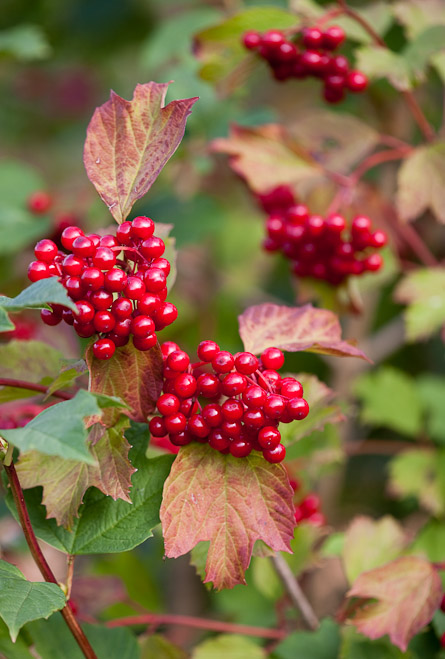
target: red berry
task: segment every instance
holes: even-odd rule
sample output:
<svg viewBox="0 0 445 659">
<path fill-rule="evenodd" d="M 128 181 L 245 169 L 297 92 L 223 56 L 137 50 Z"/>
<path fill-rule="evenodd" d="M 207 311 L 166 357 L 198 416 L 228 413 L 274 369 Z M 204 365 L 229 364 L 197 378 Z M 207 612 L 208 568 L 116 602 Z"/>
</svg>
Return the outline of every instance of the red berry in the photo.
<svg viewBox="0 0 445 659">
<path fill-rule="evenodd" d="M 152 219 L 144 216 L 139 216 L 134 218 L 131 224 L 131 237 L 136 238 L 142 239 L 144 240 L 151 237 L 154 233 L 155 225 Z"/>
<path fill-rule="evenodd" d="M 164 303 L 154 312 L 154 318 L 156 323 L 160 329 L 171 324 L 176 320 L 178 313 L 177 308 L 171 303 Z"/>
<path fill-rule="evenodd" d="M 109 308 L 113 303 L 113 295 L 102 288 L 98 290 L 91 293 L 89 298 L 94 307 L 98 310 L 104 310 Z"/>
<path fill-rule="evenodd" d="M 344 31 L 341 27 L 333 25 L 328 28 L 324 32 L 322 36 L 322 47 L 328 50 L 334 50 L 342 44 L 345 39 L 345 35 Z"/>
<path fill-rule="evenodd" d="M 151 268 L 144 274 L 144 281 L 147 291 L 151 293 L 156 293 L 160 291 L 165 288 L 166 282 L 166 276 L 164 272 L 160 269 L 156 268 Z"/>
<path fill-rule="evenodd" d="M 101 270 L 109 270 L 114 267 L 116 261 L 116 257 L 115 253 L 107 247 L 98 247 L 96 250 L 92 260 L 95 267 Z"/>
<path fill-rule="evenodd" d="M 238 458 L 247 457 L 251 452 L 253 448 L 252 444 L 246 441 L 245 439 L 239 438 L 240 439 L 235 439 L 231 442 L 229 446 L 229 450 L 231 455 Z"/>
<path fill-rule="evenodd" d="M 306 400 L 302 398 L 293 398 L 288 402 L 287 407 L 287 411 L 291 418 L 295 420 L 301 420 L 307 417 L 309 410 L 309 406 Z"/>
<path fill-rule="evenodd" d="M 245 377 L 241 374 L 235 372 L 233 373 L 228 373 L 222 381 L 221 386 L 221 390 L 224 395 L 229 397 L 239 395 L 246 389 L 247 385 L 247 381 Z"/>
<path fill-rule="evenodd" d="M 165 245 L 164 241 L 160 237 L 152 236 L 142 242 L 139 249 L 140 253 L 148 260 L 156 258 L 161 257 L 165 250 Z"/>
<path fill-rule="evenodd" d="M 232 422 L 241 420 L 244 412 L 244 407 L 240 401 L 236 399 L 230 398 L 222 404 L 221 410 L 224 420 Z"/>
<path fill-rule="evenodd" d="M 245 32 L 242 38 L 242 42 L 247 49 L 252 50 L 256 50 L 262 42 L 261 36 L 258 32 L 254 31 Z"/>
<path fill-rule="evenodd" d="M 271 394 L 267 399 L 264 404 L 263 409 L 265 414 L 271 419 L 280 419 L 286 408 L 286 403 L 282 396 L 277 394 Z"/>
<path fill-rule="evenodd" d="M 325 222 L 326 231 L 330 234 L 337 236 L 343 232 L 346 227 L 346 223 L 343 217 L 337 214 L 335 214 L 328 217 Z"/>
<path fill-rule="evenodd" d="M 235 367 L 238 372 L 244 375 L 251 375 L 258 369 L 259 365 L 259 361 L 252 353 L 248 352 L 240 352 L 235 357 Z"/>
<path fill-rule="evenodd" d="M 300 504 L 301 509 L 305 518 L 306 518 L 317 512 L 320 506 L 320 499 L 317 494 L 311 493 L 306 496 Z"/>
<path fill-rule="evenodd" d="M 234 365 L 234 359 L 230 352 L 226 351 L 220 351 L 212 360 L 212 366 L 215 372 L 220 373 L 228 373 L 233 369 Z"/>
<path fill-rule="evenodd" d="M 258 442 L 262 448 L 268 450 L 273 449 L 279 445 L 281 440 L 281 435 L 280 431 L 276 428 L 272 426 L 266 426 L 261 428 L 258 434 Z"/>
<path fill-rule="evenodd" d="M 185 431 L 175 434 L 171 433 L 169 437 L 172 444 L 176 446 L 184 446 L 192 442 L 193 440 L 192 436 L 188 433 Z"/>
<path fill-rule="evenodd" d="M 48 309 L 42 309 L 40 313 L 41 318 L 44 323 L 49 326 L 55 326 L 59 324 L 62 320 L 62 314 L 58 314 Z"/>
<path fill-rule="evenodd" d="M 80 278 L 84 286 L 89 289 L 94 291 L 99 289 L 103 287 L 104 283 L 104 274 L 97 268 L 90 267 L 84 270 Z"/>
<path fill-rule="evenodd" d="M 197 383 L 197 390 L 199 394 L 207 398 L 213 398 L 220 395 L 220 383 L 218 379 L 214 374 L 208 373 L 204 373 L 198 376 Z"/>
<path fill-rule="evenodd" d="M 205 422 L 202 416 L 203 415 L 195 414 L 189 418 L 187 425 L 187 429 L 189 433 L 199 438 L 204 438 L 208 436 L 211 430 L 209 426 Z"/>
<path fill-rule="evenodd" d="M 28 278 L 31 282 L 34 282 L 50 277 L 51 275 L 48 264 L 42 261 L 35 261 L 30 263 L 29 267 L 27 272 Z"/>
<path fill-rule="evenodd" d="M 184 372 L 188 367 L 190 363 L 190 359 L 187 353 L 181 350 L 178 350 L 171 353 L 168 357 L 166 363 L 169 368 L 175 371 Z"/>
<path fill-rule="evenodd" d="M 196 391 L 197 387 L 197 383 L 195 378 L 192 374 L 184 373 L 177 376 L 174 381 L 174 387 L 176 392 L 179 397 L 184 398 L 188 398 L 194 395 Z"/>
<path fill-rule="evenodd" d="M 317 49 L 322 46 L 323 38 L 323 33 L 317 28 L 308 28 L 303 31 L 303 43 L 306 48 L 313 49 Z"/>
<path fill-rule="evenodd" d="M 153 437 L 164 437 L 167 433 L 165 426 L 164 420 L 160 417 L 153 417 L 149 423 L 149 431 Z"/>
<path fill-rule="evenodd" d="M 116 347 L 114 342 L 107 338 L 103 338 L 96 341 L 93 345 L 93 353 L 96 358 L 102 360 L 106 360 L 110 359 L 113 355 Z"/>
<path fill-rule="evenodd" d="M 102 247 L 112 248 L 118 245 L 118 242 L 115 236 L 108 234 L 109 235 L 102 236 L 100 239 L 99 245 Z M 119 253 L 117 251 L 113 251 L 114 255 L 115 254 Z"/>
<path fill-rule="evenodd" d="M 180 406 L 180 402 L 176 395 L 170 394 L 162 394 L 158 399 L 157 403 L 157 407 L 160 413 L 164 416 L 175 414 L 179 411 Z"/>
<path fill-rule="evenodd" d="M 361 72 L 357 70 L 353 70 L 348 73 L 347 79 L 347 86 L 350 91 L 356 93 L 362 92 L 367 88 L 368 84 L 368 79 L 366 75 Z"/>
<path fill-rule="evenodd" d="M 244 403 L 250 408 L 261 408 L 264 404 L 267 399 L 267 394 L 265 390 L 261 387 L 257 385 L 252 385 L 247 388 L 243 393 L 242 398 Z"/>
<path fill-rule="evenodd" d="M 84 258 L 93 256 L 95 252 L 95 247 L 94 242 L 90 238 L 83 235 L 80 235 L 73 240 L 71 249 L 75 255 Z"/>
<path fill-rule="evenodd" d="M 145 351 L 149 350 L 156 345 L 157 341 L 157 337 L 155 333 L 151 333 L 143 337 L 134 336 L 133 343 L 135 348 L 141 351 Z"/>
<path fill-rule="evenodd" d="M 210 403 L 203 408 L 202 412 L 202 416 L 204 420 L 209 426 L 214 428 L 218 427 L 222 423 L 223 419 L 221 408 L 218 404 L 214 403 Z"/>
<path fill-rule="evenodd" d="M 72 254 L 69 254 L 63 259 L 62 264 L 62 269 L 64 273 L 70 276 L 77 276 L 81 275 L 83 271 L 86 266 L 86 263 L 83 259 Z"/>
<path fill-rule="evenodd" d="M 165 361 L 169 355 L 170 354 L 175 351 L 180 349 L 178 345 L 175 342 L 171 341 L 165 341 L 161 346 L 161 350 L 163 357 Z"/>
<path fill-rule="evenodd" d="M 202 361 L 207 362 L 211 362 L 216 356 L 220 352 L 220 348 L 218 344 L 212 341 L 206 340 L 200 343 L 198 347 L 197 352 L 198 358 Z"/>
<path fill-rule="evenodd" d="M 128 298 L 122 297 L 117 299 L 112 303 L 111 310 L 112 314 L 119 320 L 123 320 L 130 317 L 133 310 L 133 306 L 131 301 Z"/>
<path fill-rule="evenodd" d="M 76 301 L 76 305 L 78 312 L 75 319 L 76 319 L 78 323 L 83 324 L 90 323 L 93 319 L 95 315 L 95 310 L 92 304 L 85 300 Z"/>
<path fill-rule="evenodd" d="M 38 242 L 35 247 L 34 252 L 37 260 L 42 261 L 46 263 L 52 263 L 57 255 L 58 251 L 57 245 L 51 240 L 47 239 L 43 239 Z"/>
<path fill-rule="evenodd" d="M 144 337 L 149 334 L 153 333 L 155 328 L 153 320 L 148 316 L 140 315 L 132 319 L 131 326 L 131 331 L 135 337 Z"/>
<path fill-rule="evenodd" d="M 61 235 L 61 243 L 65 249 L 72 250 L 74 240 L 80 236 L 84 235 L 83 231 L 79 227 L 73 226 L 67 226 L 63 231 Z"/>
<path fill-rule="evenodd" d="M 375 253 L 370 255 L 363 260 L 363 266 L 364 270 L 367 270 L 373 272 L 380 270 L 383 265 L 383 260 L 380 254 Z"/>
<path fill-rule="evenodd" d="M 145 285 L 143 281 L 138 277 L 134 276 L 130 276 L 127 278 L 127 282 L 124 289 L 125 295 L 130 299 L 137 300 L 141 299 L 145 292 Z"/>
<path fill-rule="evenodd" d="M 117 321 L 113 329 L 115 334 L 122 337 L 128 337 L 131 331 L 131 322 L 132 322 L 131 318 L 127 318 Z"/>
<path fill-rule="evenodd" d="M 159 296 L 151 293 L 145 293 L 140 299 L 137 303 L 137 308 L 142 314 L 151 316 L 160 307 L 161 303 Z"/>
<path fill-rule="evenodd" d="M 284 460 L 286 453 L 286 449 L 282 444 L 278 444 L 275 448 L 269 449 L 265 449 L 263 452 L 263 456 L 268 462 L 273 464 L 282 462 Z"/>
<path fill-rule="evenodd" d="M 187 423 L 186 417 L 182 414 L 178 412 L 165 417 L 164 422 L 168 433 L 172 433 L 176 434 L 184 431 Z"/>
<path fill-rule="evenodd" d="M 129 246 L 131 243 L 132 227 L 131 222 L 125 221 L 119 226 L 116 232 L 116 237 L 121 245 Z"/>
<path fill-rule="evenodd" d="M 267 52 L 277 51 L 280 46 L 284 43 L 285 39 L 283 33 L 277 30 L 268 30 L 263 36 L 261 41 L 261 45 L 265 48 Z"/>
<path fill-rule="evenodd" d="M 105 310 L 100 310 L 96 312 L 93 320 L 94 326 L 97 332 L 102 333 L 107 333 L 113 330 L 115 326 L 116 322 L 114 317 L 109 311 Z"/>
<path fill-rule="evenodd" d="M 211 432 L 209 436 L 208 443 L 211 447 L 218 451 L 223 452 L 228 449 L 231 443 L 229 438 L 223 434 L 220 430 L 216 429 Z"/>
<path fill-rule="evenodd" d="M 281 395 L 290 398 L 301 398 L 303 394 L 303 389 L 302 385 L 298 381 L 293 378 L 283 378 L 281 385 Z"/>
<path fill-rule="evenodd" d="M 266 421 L 263 411 L 260 409 L 248 409 L 243 415 L 243 421 L 246 426 L 253 428 L 260 428 L 265 425 Z"/>
<path fill-rule="evenodd" d="M 47 212 L 52 205 L 52 198 L 47 192 L 43 191 L 36 191 L 29 196 L 27 203 L 28 208 L 32 213 L 37 214 L 43 214 Z"/>
<path fill-rule="evenodd" d="M 261 361 L 263 365 L 266 369 L 277 370 L 281 368 L 284 363 L 284 355 L 280 349 L 276 348 L 266 348 L 261 355 Z"/>
<path fill-rule="evenodd" d="M 105 274 L 104 279 L 104 286 L 107 291 L 112 292 L 122 292 L 127 284 L 127 277 L 126 273 L 122 270 L 118 268 L 112 268 Z"/>
<path fill-rule="evenodd" d="M 74 319 L 73 326 L 76 332 L 80 337 L 84 338 L 88 338 L 94 335 L 96 331 L 92 322 L 87 323 L 83 324 L 79 323 L 78 320 Z"/>
<path fill-rule="evenodd" d="M 375 232 L 371 234 L 370 241 L 370 246 L 377 248 L 381 248 L 386 245 L 387 241 L 387 236 L 385 232 L 381 230 L 376 230 Z"/>
</svg>

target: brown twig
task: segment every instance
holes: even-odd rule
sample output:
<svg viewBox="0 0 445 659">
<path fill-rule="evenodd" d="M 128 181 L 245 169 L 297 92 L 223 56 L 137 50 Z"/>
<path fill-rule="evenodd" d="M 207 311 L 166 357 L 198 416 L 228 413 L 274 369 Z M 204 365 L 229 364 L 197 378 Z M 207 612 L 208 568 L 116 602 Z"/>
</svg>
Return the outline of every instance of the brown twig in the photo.
<svg viewBox="0 0 445 659">
<path fill-rule="evenodd" d="M 54 575 L 41 550 L 31 524 L 23 493 L 13 462 L 3 465 L 6 472 L 22 529 L 31 554 L 34 560 L 46 582 L 58 584 L 57 580 Z M 63 617 L 86 659 L 97 659 L 97 657 L 74 615 L 68 603 L 61 611 Z"/>
<path fill-rule="evenodd" d="M 272 555 L 271 559 L 275 569 L 283 584 L 293 604 L 300 612 L 307 626 L 312 630 L 318 629 L 319 625 L 319 621 L 310 603 L 307 599 L 302 590 L 285 559 L 279 553 Z"/>
<path fill-rule="evenodd" d="M 287 632 L 277 629 L 265 628 L 238 624 L 196 617 L 173 614 L 166 614 L 146 613 L 146 614 L 121 618 L 110 621 L 106 624 L 109 628 L 124 626 L 147 625 L 153 625 L 156 627 L 160 625 L 180 625 L 205 630 L 227 633 L 235 633 L 264 638 L 282 640 L 287 636 Z"/>
<path fill-rule="evenodd" d="M 66 588 L 66 592 L 67 598 L 69 601 L 71 594 L 72 587 L 74 572 L 74 565 L 75 555 L 67 555 L 67 567 Z"/>
<path fill-rule="evenodd" d="M 35 391 L 41 393 L 48 394 L 49 387 L 35 383 L 22 380 L 7 378 L 0 378 L 0 386 L 7 386 Z M 56 390 L 49 395 L 65 400 L 69 400 L 73 398 L 73 396 L 67 392 Z"/>
<path fill-rule="evenodd" d="M 398 149 L 390 149 L 376 152 L 365 158 L 351 174 L 351 178 L 357 183 L 364 175 L 369 170 L 379 165 L 384 163 L 403 159 L 412 149 L 412 147 L 408 145 L 403 147 L 399 147 Z"/>
</svg>

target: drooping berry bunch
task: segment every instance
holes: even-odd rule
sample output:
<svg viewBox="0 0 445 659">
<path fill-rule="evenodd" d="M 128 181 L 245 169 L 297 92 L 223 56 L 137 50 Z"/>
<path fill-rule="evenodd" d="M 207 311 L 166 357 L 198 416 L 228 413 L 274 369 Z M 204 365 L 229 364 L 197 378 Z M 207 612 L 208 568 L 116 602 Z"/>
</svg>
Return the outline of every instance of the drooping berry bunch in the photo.
<svg viewBox="0 0 445 659">
<path fill-rule="evenodd" d="M 140 350 L 148 350 L 157 343 L 156 332 L 171 324 L 177 317 L 177 309 L 173 304 L 166 302 L 167 290 L 166 283 L 170 268 L 170 262 L 162 256 L 165 250 L 165 245 L 162 239 L 154 235 L 155 224 L 151 218 L 140 216 L 131 221 L 126 221 L 119 226 L 115 235 L 100 236 L 96 234 L 85 235 L 81 229 L 75 226 L 68 227 L 62 232 L 61 241 L 66 252 L 61 252 L 53 241 L 45 239 L 38 242 L 34 251 L 37 260 L 32 262 L 28 269 L 28 278 L 33 282 L 56 275 L 77 307 L 77 314 L 58 305 L 52 305 L 52 310 L 44 309 L 41 313 L 42 320 L 49 325 L 56 325 L 63 321 L 73 326 L 78 335 L 85 339 L 99 333 L 99 337 L 93 345 L 93 354 L 100 359 L 110 359 L 116 348 L 127 344 L 132 334 L 134 347 Z"/>
<path fill-rule="evenodd" d="M 387 243 L 387 236 L 381 229 L 373 230 L 371 221 L 368 217 L 361 215 L 354 218 L 349 227 L 344 217 L 338 214 L 332 214 L 325 218 L 319 215 L 311 214 L 307 206 L 297 202 L 290 189 L 285 186 L 279 186 L 266 195 L 259 196 L 259 201 L 269 214 L 266 223 L 267 236 L 263 243 L 264 249 L 269 252 L 281 251 L 292 263 L 292 271 L 299 278 L 310 277 L 326 281 L 336 287 L 351 275 L 359 276 L 365 273 L 378 271 L 383 266 L 383 258 L 375 251 L 381 248 Z"/>
<path fill-rule="evenodd" d="M 241 352 L 234 355 L 220 348 L 215 342 L 207 340 L 199 344 L 197 352 L 199 361 L 192 364 L 189 355 L 172 342 L 165 342 L 161 347 L 164 359 L 164 380 L 163 393 L 157 401 L 157 409 L 161 416 L 152 417 L 149 424 L 151 434 L 155 437 L 169 436 L 171 442 L 176 446 L 183 446 L 195 441 L 208 444 L 213 448 L 225 454 L 229 453 L 235 457 L 246 457 L 254 450 L 261 452 L 269 463 L 279 463 L 285 458 L 286 449 L 281 443 L 281 436 L 278 426 L 280 422 L 287 423 L 305 418 L 309 411 L 308 403 L 303 397 L 303 387 L 294 377 L 281 377 L 277 371 L 284 365 L 284 355 L 278 348 L 265 349 L 259 359 L 250 352 Z"/>
<path fill-rule="evenodd" d="M 368 78 L 358 70 L 351 70 L 348 59 L 344 56 L 332 53 L 345 41 L 345 32 L 338 26 L 331 26 L 323 31 L 315 27 L 304 29 L 301 34 L 293 35 L 291 39 L 287 39 L 284 33 L 278 30 L 269 30 L 262 35 L 255 31 L 247 31 L 242 38 L 242 42 L 247 49 L 256 52 L 259 56 L 267 61 L 271 68 L 275 79 L 282 81 L 292 78 L 302 79 L 308 77 L 314 77 L 323 80 L 323 95 L 325 100 L 330 103 L 336 103 L 342 101 L 347 91 L 356 93 L 364 91 L 368 84 Z"/>
</svg>

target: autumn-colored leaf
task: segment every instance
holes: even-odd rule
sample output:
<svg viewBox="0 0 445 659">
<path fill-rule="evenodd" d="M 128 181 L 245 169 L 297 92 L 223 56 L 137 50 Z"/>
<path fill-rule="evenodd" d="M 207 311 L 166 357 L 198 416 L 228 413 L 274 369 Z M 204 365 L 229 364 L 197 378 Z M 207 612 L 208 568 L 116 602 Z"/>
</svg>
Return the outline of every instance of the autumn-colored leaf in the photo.
<svg viewBox="0 0 445 659">
<path fill-rule="evenodd" d="M 129 214 L 134 203 L 146 194 L 166 163 L 176 150 L 184 134 L 186 121 L 197 98 L 173 101 L 164 107 L 164 102 L 169 83 L 149 83 L 137 85 L 132 100 L 127 101 L 112 91 L 108 101 L 96 109 L 88 127 L 84 153 L 84 162 L 88 177 L 118 223 L 123 222 Z"/>
<path fill-rule="evenodd" d="M 437 571 L 430 563 L 421 558 L 411 556 L 399 558 L 385 565 L 361 574 L 356 580 L 347 595 L 366 600 L 356 608 L 356 612 L 349 621 L 363 634 L 373 640 L 388 634 L 392 643 L 405 652 L 411 638 L 430 622 L 441 601 L 442 595 L 441 581 Z"/>
<path fill-rule="evenodd" d="M 239 316 L 239 331 L 246 350 L 259 355 L 266 347 L 274 346 L 289 352 L 307 351 L 344 357 L 358 357 L 369 361 L 365 354 L 358 348 L 352 340 L 342 340 L 340 323 L 336 315 L 332 311 L 315 308 L 308 304 L 301 307 L 290 307 L 268 303 L 250 307 Z"/>
<path fill-rule="evenodd" d="M 110 496 L 115 500 L 119 498 L 131 503 L 129 493 L 131 486 L 131 477 L 135 470 L 128 459 L 129 444 L 123 435 L 125 428 L 129 426 L 128 417 L 122 416 L 116 425 L 107 429 L 97 424 L 93 426 L 89 434 L 89 441 L 92 455 L 96 458 L 97 464 L 91 465 L 59 457 L 49 456 L 33 451 L 27 452 L 21 456 L 16 466 L 22 487 L 26 489 L 38 486 L 43 486 L 42 503 L 47 507 L 47 518 L 55 518 L 58 524 L 70 528 L 87 489 L 93 485 L 105 494 Z"/>
<path fill-rule="evenodd" d="M 214 151 L 227 154 L 231 157 L 230 162 L 232 169 L 244 179 L 252 190 L 261 193 L 279 185 L 286 184 L 294 186 L 298 191 L 323 180 L 323 172 L 315 160 L 298 145 L 297 141 L 281 126 L 274 123 L 253 128 L 237 126 L 232 126 L 229 137 L 213 140 L 212 147 Z"/>
<path fill-rule="evenodd" d="M 445 268 L 420 268 L 405 276 L 400 282 L 395 291 L 395 300 L 408 306 L 404 314 L 407 339 L 412 342 L 427 338 L 440 329 L 445 322 Z"/>
<path fill-rule="evenodd" d="M 397 209 L 402 220 L 411 221 L 429 209 L 441 223 L 445 223 L 445 142 L 415 148 L 401 166 L 398 172 Z"/>
<path fill-rule="evenodd" d="M 253 455 L 240 459 L 218 453 L 206 445 L 194 444 L 181 448 L 165 484 L 160 516 L 162 523 L 166 557 L 175 558 L 188 552 L 199 542 L 209 540 L 210 544 L 206 566 L 206 582 L 213 582 L 216 589 L 231 588 L 240 583 L 245 583 L 244 573 L 250 562 L 254 543 L 259 538 L 276 551 L 290 551 L 290 542 L 293 538 L 294 520 L 293 492 L 283 465 L 271 465 L 261 457 Z"/>
<path fill-rule="evenodd" d="M 128 416 L 135 421 L 142 422 L 147 421 L 147 416 L 153 412 L 162 388 L 162 355 L 158 344 L 147 351 L 136 350 L 131 342 L 117 350 L 111 359 L 105 361 L 96 359 L 93 354 L 91 345 L 87 350 L 85 358 L 90 372 L 90 381 L 89 388 L 91 392 L 113 396 L 117 396 L 129 406 Z M 105 410 L 101 420 L 104 424 L 112 422 L 115 411 Z"/>
</svg>

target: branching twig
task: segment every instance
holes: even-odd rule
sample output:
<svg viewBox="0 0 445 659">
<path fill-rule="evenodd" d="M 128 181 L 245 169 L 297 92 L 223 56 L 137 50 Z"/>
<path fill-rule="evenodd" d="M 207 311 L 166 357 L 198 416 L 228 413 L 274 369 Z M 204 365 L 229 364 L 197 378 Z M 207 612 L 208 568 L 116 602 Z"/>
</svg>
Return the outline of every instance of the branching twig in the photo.
<svg viewBox="0 0 445 659">
<path fill-rule="evenodd" d="M 22 380 L 7 378 L 0 378 L 0 386 L 7 386 L 35 391 L 35 392 L 47 394 L 49 387 L 35 383 Z M 57 397 L 64 400 L 69 400 L 73 398 L 73 395 L 63 391 L 57 390 L 53 392 L 52 391 L 51 396 Z"/>
<path fill-rule="evenodd" d="M 307 626 L 312 630 L 316 630 L 319 626 L 319 621 L 309 601 L 308 601 L 285 559 L 279 553 L 272 555 L 271 559 L 277 573 L 284 585 L 288 594 L 294 605 L 300 612 Z"/>
</svg>

